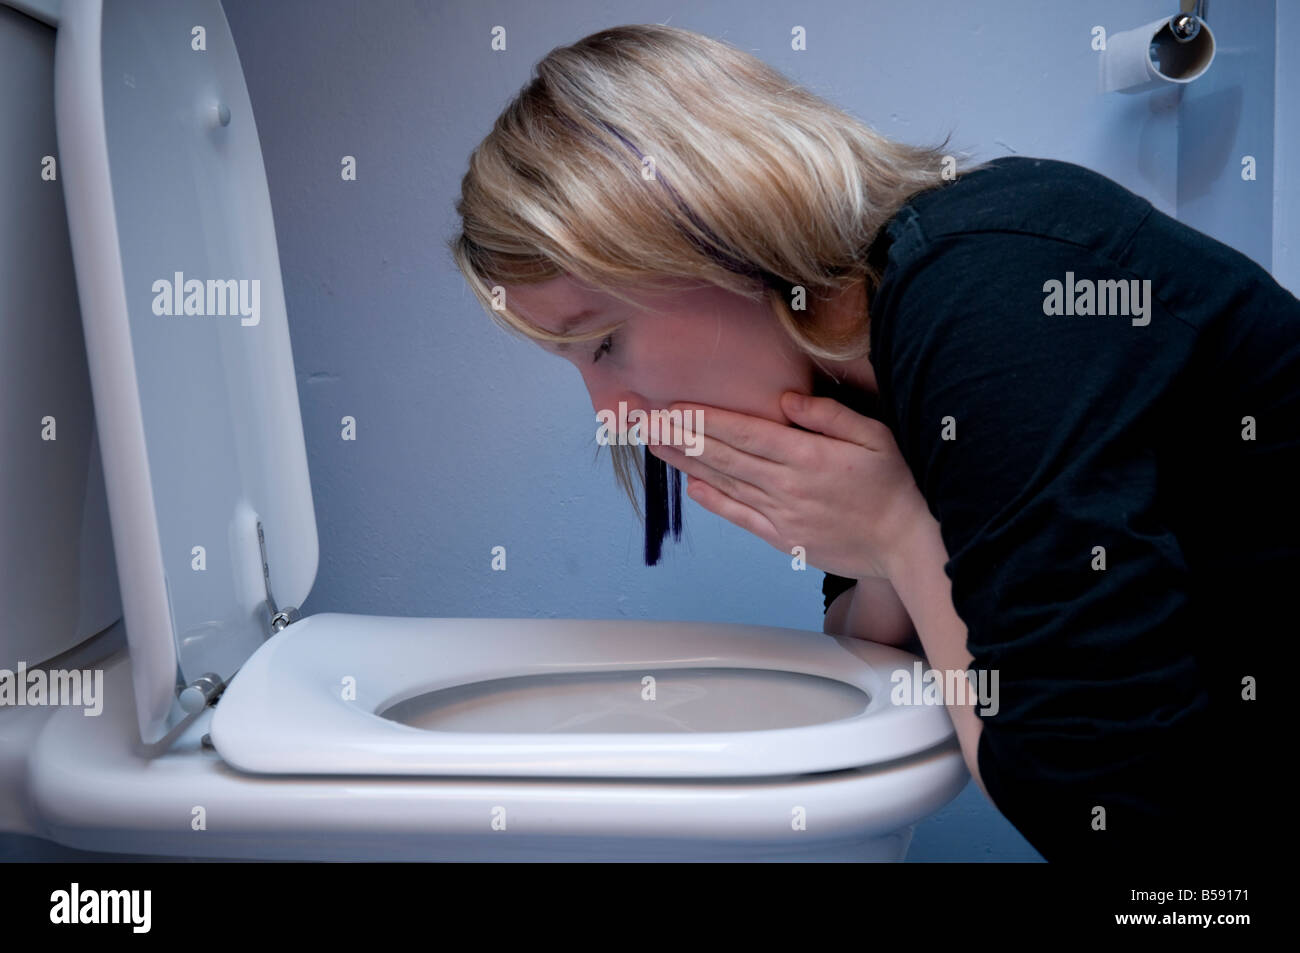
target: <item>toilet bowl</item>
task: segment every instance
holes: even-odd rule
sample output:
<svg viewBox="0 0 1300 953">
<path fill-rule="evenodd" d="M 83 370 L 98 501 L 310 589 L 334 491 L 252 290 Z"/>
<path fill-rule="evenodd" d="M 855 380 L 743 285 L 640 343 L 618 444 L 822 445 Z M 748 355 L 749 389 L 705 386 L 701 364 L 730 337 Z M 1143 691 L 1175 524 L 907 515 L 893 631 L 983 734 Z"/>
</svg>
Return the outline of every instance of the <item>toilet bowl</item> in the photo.
<svg viewBox="0 0 1300 953">
<path fill-rule="evenodd" d="M 82 849 L 209 858 L 403 860 L 902 860 L 914 825 L 954 798 L 969 779 L 945 708 L 890 699 L 891 675 L 911 668 L 916 656 L 880 644 L 785 628 L 739 624 L 581 619 L 412 618 L 298 611 L 317 574 L 318 540 L 269 196 L 252 112 L 225 16 L 216 0 L 63 0 L 62 5 L 9 4 L 57 28 L 54 62 L 59 159 L 121 600 L 121 619 L 78 647 L 103 673 L 103 711 L 92 718 L 73 706 L 0 710 L 0 824 Z M 48 668 L 68 666 L 66 631 L 46 640 Z M 0 668 L 32 648 L 0 635 Z M 204 27 L 204 55 L 190 48 L 195 25 Z"/>
</svg>

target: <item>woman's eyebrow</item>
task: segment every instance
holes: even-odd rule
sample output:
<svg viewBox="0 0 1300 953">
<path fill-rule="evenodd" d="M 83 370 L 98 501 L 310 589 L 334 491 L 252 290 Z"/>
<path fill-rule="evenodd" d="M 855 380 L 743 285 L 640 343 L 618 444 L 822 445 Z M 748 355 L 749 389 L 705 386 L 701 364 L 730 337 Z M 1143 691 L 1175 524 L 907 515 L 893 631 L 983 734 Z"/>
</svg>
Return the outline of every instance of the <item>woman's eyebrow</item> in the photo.
<svg viewBox="0 0 1300 953">
<path fill-rule="evenodd" d="M 587 308 L 563 319 L 560 323 L 558 333 L 569 334 L 575 327 L 599 313 L 597 309 Z M 556 342 L 555 347 L 559 350 L 570 350 L 574 344 L 563 342 Z"/>
<path fill-rule="evenodd" d="M 574 327 L 598 313 L 596 309 L 587 308 L 563 319 L 560 323 L 560 333 L 568 333 Z"/>
</svg>

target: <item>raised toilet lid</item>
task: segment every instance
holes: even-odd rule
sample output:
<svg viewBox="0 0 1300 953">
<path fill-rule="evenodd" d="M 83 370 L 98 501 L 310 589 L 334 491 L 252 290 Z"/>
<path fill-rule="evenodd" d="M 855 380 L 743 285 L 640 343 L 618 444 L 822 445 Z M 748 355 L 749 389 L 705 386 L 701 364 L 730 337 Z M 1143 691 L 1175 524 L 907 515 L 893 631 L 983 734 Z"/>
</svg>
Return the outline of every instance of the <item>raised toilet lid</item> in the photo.
<svg viewBox="0 0 1300 953">
<path fill-rule="evenodd" d="M 659 777 L 765 777 L 883 766 L 950 741 L 954 732 L 945 708 L 908 693 L 892 696 L 894 672 L 914 673 L 915 656 L 880 644 L 792 629 L 738 624 L 664 621 L 375 617 L 327 613 L 305 618 L 282 631 L 251 658 L 216 705 L 209 732 L 222 759 L 239 770 L 266 774 Z"/>
<path fill-rule="evenodd" d="M 261 522 L 271 594 L 277 607 L 300 606 L 315 580 L 318 542 L 270 201 L 252 109 L 228 25 L 218 0 L 81 0 L 63 3 L 56 37 L 55 94 L 59 168 L 64 189 L 142 739 L 155 742 L 183 717 L 176 690 L 210 671 L 228 679 L 272 631 L 257 526 Z"/>
</svg>

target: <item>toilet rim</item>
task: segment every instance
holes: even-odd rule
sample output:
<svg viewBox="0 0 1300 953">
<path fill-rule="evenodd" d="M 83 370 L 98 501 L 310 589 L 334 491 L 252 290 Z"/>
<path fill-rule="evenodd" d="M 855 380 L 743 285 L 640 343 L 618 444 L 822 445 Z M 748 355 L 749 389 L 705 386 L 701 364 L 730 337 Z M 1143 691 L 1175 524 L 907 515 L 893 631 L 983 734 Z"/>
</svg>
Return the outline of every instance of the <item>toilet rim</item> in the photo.
<svg viewBox="0 0 1300 953">
<path fill-rule="evenodd" d="M 950 740 L 955 731 L 943 705 L 894 704 L 887 672 L 924 663 L 914 655 L 883 645 L 802 630 L 724 623 L 554 619 L 428 619 L 330 614 L 306 617 L 284 629 L 255 652 L 225 690 L 213 714 L 210 735 L 217 752 L 235 769 L 257 774 L 484 775 L 546 777 L 755 777 L 856 769 L 909 757 Z M 866 708 L 854 716 L 795 727 L 703 732 L 498 733 L 431 730 L 403 724 L 379 714 L 393 705 L 423 694 L 491 680 L 576 672 L 661 671 L 684 668 L 750 669 L 791 672 L 835 680 L 867 694 Z M 343 677 L 351 677 L 354 697 L 343 698 Z"/>
</svg>

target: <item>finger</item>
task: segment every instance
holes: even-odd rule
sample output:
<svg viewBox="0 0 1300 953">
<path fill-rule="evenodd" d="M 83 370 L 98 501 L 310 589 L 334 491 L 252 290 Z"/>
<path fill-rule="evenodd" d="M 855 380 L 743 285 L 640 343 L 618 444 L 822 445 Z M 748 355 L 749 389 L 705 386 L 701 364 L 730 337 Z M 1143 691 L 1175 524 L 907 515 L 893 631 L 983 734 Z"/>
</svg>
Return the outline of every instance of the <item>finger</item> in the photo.
<svg viewBox="0 0 1300 953">
<path fill-rule="evenodd" d="M 701 442 L 700 453 L 692 456 L 679 447 L 668 446 L 661 448 L 676 452 L 675 456 L 664 456 L 665 460 L 677 466 L 679 460 L 692 460 L 702 464 L 714 473 L 726 476 L 761 491 L 761 496 L 755 497 L 743 492 L 743 487 L 736 492 L 707 473 L 700 474 L 708 481 L 751 506 L 771 502 L 781 485 L 780 480 L 787 471 L 788 467 L 749 453 L 731 446 L 717 436 Z"/>
<path fill-rule="evenodd" d="M 688 495 L 703 507 L 756 536 L 778 549 L 784 548 L 774 525 L 761 513 L 737 501 L 718 489 L 696 478 L 688 490 Z"/>
<path fill-rule="evenodd" d="M 860 445 L 875 450 L 888 449 L 891 438 L 888 434 L 888 427 L 881 422 L 857 413 L 834 399 L 819 397 L 811 397 L 793 392 L 785 392 L 782 396 L 782 410 L 798 425 L 814 432 Z"/>
<path fill-rule="evenodd" d="M 734 462 L 743 455 L 716 440 L 708 442 L 706 453 L 696 456 L 688 456 L 679 448 L 667 445 L 649 446 L 650 451 L 672 466 L 721 490 L 733 498 L 753 508 L 765 511 L 771 508 L 773 500 L 767 490 L 717 465 L 717 457 L 730 452 Z M 759 463 L 758 458 L 749 457 L 755 463 Z M 706 454 L 710 458 L 707 463 L 703 458 Z M 777 465 L 761 461 L 772 467 Z"/>
<path fill-rule="evenodd" d="M 683 428 L 689 431 L 688 436 L 706 446 L 711 438 L 720 440 L 732 447 L 750 454 L 776 463 L 787 464 L 794 462 L 797 455 L 807 444 L 807 435 L 784 424 L 765 418 L 710 406 L 688 403 L 674 403 L 668 408 L 669 412 L 682 411 L 681 421 Z M 689 445 L 685 437 L 679 435 L 671 441 L 676 444 Z M 690 427 L 684 413 L 691 410 Z"/>
</svg>

